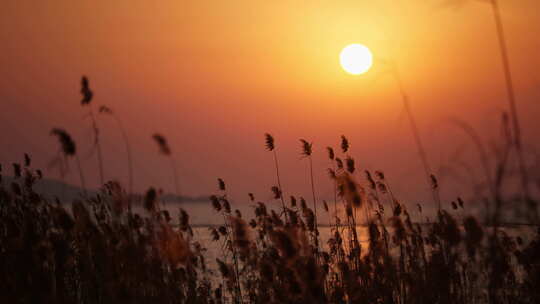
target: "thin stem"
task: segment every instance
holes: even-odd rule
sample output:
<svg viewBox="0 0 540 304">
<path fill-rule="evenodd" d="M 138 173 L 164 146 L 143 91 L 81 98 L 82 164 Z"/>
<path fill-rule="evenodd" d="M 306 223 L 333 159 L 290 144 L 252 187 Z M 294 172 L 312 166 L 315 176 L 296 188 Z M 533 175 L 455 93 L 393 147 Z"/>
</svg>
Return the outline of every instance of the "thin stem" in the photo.
<svg viewBox="0 0 540 304">
<path fill-rule="evenodd" d="M 431 189 L 431 177 L 432 171 L 428 161 L 427 153 L 426 152 L 421 139 L 419 130 L 411 108 L 409 98 L 405 92 L 404 87 L 397 69 L 398 68 L 394 67 L 394 75 L 398 83 L 399 88 L 403 103 L 411 128 L 418 152 L 420 158 L 423 166 L 427 182 Z M 438 209 L 440 212 L 441 206 L 440 199 L 436 189 L 432 189 L 432 193 L 434 201 L 438 204 Z"/>
<path fill-rule="evenodd" d="M 101 146 L 99 140 L 99 129 L 97 125 L 97 122 L 94 115 L 92 107 L 92 104 L 90 104 L 90 115 L 92 122 L 92 126 L 94 133 L 95 139 L 94 143 L 96 147 L 97 151 L 98 165 L 100 181 L 100 187 L 104 185 L 104 175 L 103 160 Z"/>
<path fill-rule="evenodd" d="M 312 158 L 310 154 L 309 158 L 310 170 L 311 185 L 313 198 L 314 208 L 315 226 L 315 230 L 318 235 L 318 230 L 317 225 L 318 227 L 317 220 L 317 203 L 316 199 L 314 183 L 313 168 Z"/>
<path fill-rule="evenodd" d="M 279 189 L 281 202 L 282 202 L 283 212 L 285 214 L 285 218 L 287 222 L 288 221 L 288 217 L 287 215 L 286 208 L 283 196 L 283 192 L 280 180 L 279 168 L 278 163 L 276 150 L 274 148 L 273 152 L 275 165 L 276 171 L 277 181 Z"/>
<path fill-rule="evenodd" d="M 522 150 L 521 131 L 517 110 L 515 93 L 514 89 L 513 80 L 511 72 L 509 58 L 502 20 L 499 7 L 497 0 L 491 0 L 493 12 L 501 55 L 501 58 L 505 80 L 507 95 L 510 111 L 510 115 L 512 119 L 514 135 L 514 142 L 518 158 L 519 168 L 521 176 L 522 192 L 523 197 L 527 204 L 532 202 L 530 198 L 528 176 Z M 538 212 L 534 204 L 528 207 L 532 209 L 534 220 L 538 221 Z"/>
<path fill-rule="evenodd" d="M 128 167 L 128 176 L 129 180 L 128 185 L 128 196 L 129 196 L 128 200 L 130 200 L 133 192 L 133 167 L 131 149 L 129 139 L 121 121 L 116 115 L 113 115 L 118 124 L 124 140 L 126 148 L 126 152 Z"/>
<path fill-rule="evenodd" d="M 333 179 L 333 185 L 334 203 L 334 213 L 336 228 L 337 229 L 338 214 L 337 209 L 337 180 L 335 179 Z M 332 162 L 332 168 L 335 175 L 336 169 L 335 164 L 333 160 Z"/>
<path fill-rule="evenodd" d="M 493 198 L 495 198 L 495 193 L 494 186 L 491 175 L 490 170 L 489 160 L 487 155 L 486 150 L 479 135 L 470 125 L 463 121 L 455 119 L 453 119 L 452 122 L 462 129 L 471 139 L 476 146 L 480 157 L 480 163 L 481 163 L 488 186 L 488 187 Z"/>
<path fill-rule="evenodd" d="M 81 186 L 86 197 L 87 193 L 87 192 L 85 184 L 85 179 L 83 173 L 82 167 L 81 164 L 80 159 L 77 154 L 76 156 L 75 154 L 75 158 L 77 165 L 80 177 Z"/>
</svg>

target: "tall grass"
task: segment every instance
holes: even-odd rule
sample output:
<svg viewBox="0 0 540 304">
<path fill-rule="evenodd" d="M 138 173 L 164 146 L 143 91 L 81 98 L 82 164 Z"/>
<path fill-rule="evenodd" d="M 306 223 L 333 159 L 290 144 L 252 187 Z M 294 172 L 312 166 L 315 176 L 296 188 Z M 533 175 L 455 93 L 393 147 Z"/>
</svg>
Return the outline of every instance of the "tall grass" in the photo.
<svg viewBox="0 0 540 304">
<path fill-rule="evenodd" d="M 105 180 L 104 175 L 103 161 L 102 150 L 100 140 L 100 131 L 98 127 L 97 121 L 94 114 L 92 102 L 94 94 L 89 85 L 89 81 L 86 76 L 82 76 L 81 83 L 81 89 L 80 91 L 82 95 L 81 104 L 83 106 L 89 106 L 89 114 L 88 114 L 91 119 L 92 125 L 92 130 L 94 138 L 93 143 L 93 149 L 96 149 L 97 153 L 98 166 L 99 172 L 99 179 L 100 185 L 103 185 Z M 93 152 L 91 150 L 91 155 Z"/>
<path fill-rule="evenodd" d="M 130 143 L 129 138 L 121 120 L 112 109 L 106 106 L 100 106 L 99 113 L 109 115 L 114 118 L 122 135 L 124 142 L 126 150 L 126 158 L 128 169 L 128 192 L 129 198 L 133 193 L 133 181 L 134 177 L 133 168 L 133 163 L 131 147 Z"/>
<path fill-rule="evenodd" d="M 178 174 L 177 172 L 175 159 L 172 153 L 167 140 L 163 135 L 157 133 L 153 135 L 152 134 L 152 139 L 155 141 L 158 146 L 159 150 L 159 152 L 169 158 L 170 162 L 170 167 L 172 171 L 173 177 L 173 181 L 175 190 L 175 194 L 179 197 L 180 197 L 180 193 L 178 179 Z"/>
<path fill-rule="evenodd" d="M 275 142 L 273 136 L 266 132 L 265 137 L 265 145 L 267 150 L 273 153 L 274 163 L 275 165 L 276 175 L 278 187 L 277 191 L 273 191 L 275 192 L 275 196 L 279 198 L 281 200 L 283 211 L 284 216 L 287 217 L 286 206 L 285 206 L 283 189 L 281 183 L 279 169 L 278 161 L 277 157 L 277 153 L 275 149 Z"/>
<path fill-rule="evenodd" d="M 233 212 L 224 180 L 218 179 L 219 193 L 209 198 L 213 208 L 223 219 L 223 223 L 210 227 L 209 234 L 222 247 L 215 262 L 207 261 L 205 243 L 194 235 L 187 211 L 180 208 L 177 219 L 160 207 L 159 192 L 151 187 L 137 203 L 144 207 L 143 213 L 127 212 L 125 198 L 119 184 L 107 183 L 96 196 L 77 199 L 70 204 L 50 201 L 34 191 L 32 185 L 42 177 L 30 165 L 30 157 L 25 157 L 25 166 L 13 165 L 15 179 L 9 184 L 0 181 L 0 299 L 3 303 L 29 302 L 62 303 L 299 303 L 537 303 L 540 299 L 540 230 L 513 235 L 500 228 L 487 235 L 487 227 L 467 212 L 466 205 L 460 200 L 450 212 L 442 208 L 428 224 L 412 221 L 412 213 L 423 211 L 410 211 L 390 193 L 386 175 L 379 171 L 374 178 L 366 174 L 367 187 L 356 181 L 349 169 L 338 169 L 334 178 L 338 191 L 337 199 L 345 210 L 343 224 L 329 226 L 325 244 L 317 241 L 314 212 L 302 198 L 299 206 L 296 202 L 286 209 L 288 216 L 285 220 L 263 202 L 257 202 L 250 220 L 246 220 L 238 210 Z M 353 210 L 370 212 L 366 226 L 358 227 Z M 385 196 L 389 196 L 394 204 L 389 214 L 382 205 Z M 369 208 L 370 201 L 377 206 L 375 212 Z M 74 152 L 68 144 L 65 152 Z"/>
<path fill-rule="evenodd" d="M 523 201 L 527 204 L 530 219 L 540 224 L 540 220 L 537 205 L 535 201 L 531 199 L 529 188 L 529 179 L 525 161 L 523 154 L 523 147 L 522 142 L 521 129 L 517 107 L 517 103 L 514 86 L 514 82 L 511 71 L 510 64 L 510 58 L 508 53 L 507 44 L 504 28 L 500 11 L 498 0 L 489 0 L 492 8 L 500 51 L 506 90 L 509 107 L 509 111 L 512 123 L 513 131 L 513 141 L 516 151 L 521 179 L 522 192 L 523 196 Z"/>
</svg>

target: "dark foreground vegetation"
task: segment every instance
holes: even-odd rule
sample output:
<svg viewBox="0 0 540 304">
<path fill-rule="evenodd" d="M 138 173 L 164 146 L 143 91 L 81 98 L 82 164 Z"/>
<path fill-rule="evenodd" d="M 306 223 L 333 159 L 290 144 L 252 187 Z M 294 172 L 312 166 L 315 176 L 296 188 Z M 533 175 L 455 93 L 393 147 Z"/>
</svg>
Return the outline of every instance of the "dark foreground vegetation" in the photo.
<svg viewBox="0 0 540 304">
<path fill-rule="evenodd" d="M 464 203 L 460 198 L 450 211 L 440 210 L 429 225 L 412 223 L 408 210 L 394 198 L 383 173 L 366 174 L 366 187 L 355 181 L 354 160 L 340 161 L 329 148 L 329 155 L 338 166 L 330 174 L 336 190 L 336 200 L 329 205 L 321 202 L 327 212 L 338 215 L 331 222 L 331 236 L 325 244 L 321 243 L 315 210 L 302 198 L 284 198 L 280 187 L 272 187 L 276 200 L 265 204 L 249 194 L 255 213 L 248 220 L 230 206 L 224 181 L 219 180 L 219 194 L 210 198 L 215 211 L 223 216 L 223 224 L 209 229 L 213 240 L 221 243 L 223 251 L 216 261 L 206 261 L 204 244 L 194 238 L 187 213 L 180 208 L 176 219 L 160 207 L 158 191 L 150 188 L 142 202 L 145 214 L 133 213 L 131 197 L 115 182 L 106 183 L 98 196 L 90 197 L 81 194 L 81 199 L 68 204 L 47 200 L 31 189 L 42 172 L 30 168 L 30 158 L 26 156 L 25 165 L 13 164 L 15 182 L 0 184 L 0 303 L 456 303 L 540 303 L 540 230 L 512 238 L 499 225 L 485 226 L 474 217 L 466 215 Z M 367 224 L 368 242 L 361 244 L 356 226 L 361 222 Z M 311 157 L 311 145 L 303 141 L 303 154 Z M 273 152 L 273 138 L 267 135 L 267 148 Z M 438 187 L 433 176 L 433 191 Z"/>
</svg>

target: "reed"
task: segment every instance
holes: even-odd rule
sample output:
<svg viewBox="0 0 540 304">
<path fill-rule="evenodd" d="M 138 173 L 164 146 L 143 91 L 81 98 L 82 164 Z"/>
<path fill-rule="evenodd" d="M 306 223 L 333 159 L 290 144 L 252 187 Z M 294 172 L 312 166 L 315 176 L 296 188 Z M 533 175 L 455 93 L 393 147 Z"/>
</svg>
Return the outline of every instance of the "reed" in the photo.
<svg viewBox="0 0 540 304">
<path fill-rule="evenodd" d="M 100 106 L 99 111 L 100 114 L 109 115 L 115 120 L 122 135 L 123 140 L 125 145 L 126 153 L 126 158 L 128 170 L 128 195 L 130 200 L 133 193 L 133 181 L 134 177 L 133 168 L 133 163 L 131 147 L 130 143 L 129 138 L 121 120 L 112 109 L 106 106 Z"/>
<path fill-rule="evenodd" d="M 95 148 L 97 152 L 97 156 L 99 173 L 99 178 L 100 186 L 104 185 L 104 172 L 103 163 L 102 150 L 100 142 L 100 133 L 94 113 L 92 103 L 93 98 L 94 94 L 89 85 L 89 81 L 86 76 L 82 76 L 81 83 L 81 89 L 80 91 L 82 95 L 81 104 L 83 106 L 89 106 L 89 117 L 91 118 L 93 135 L 94 135 L 93 144 L 93 149 Z M 91 150 L 90 155 L 94 152 Z"/>
<path fill-rule="evenodd" d="M 265 145 L 267 150 L 273 153 L 274 163 L 275 165 L 276 175 L 278 186 L 278 192 L 274 191 L 274 193 L 278 193 L 280 195 L 275 195 L 281 200 L 283 211 L 284 216 L 287 217 L 287 213 L 285 204 L 283 196 L 284 195 L 282 186 L 281 185 L 279 170 L 277 155 L 277 153 L 275 149 L 275 142 L 273 136 L 268 133 L 265 133 Z"/>
<path fill-rule="evenodd" d="M 156 133 L 152 136 L 152 138 L 156 143 L 158 147 L 161 154 L 166 156 L 170 160 L 171 164 L 170 164 L 173 176 L 173 180 L 175 192 L 175 193 L 179 199 L 180 197 L 180 193 L 178 179 L 178 175 L 176 167 L 176 163 L 170 148 L 167 140 L 163 135 Z"/>
<path fill-rule="evenodd" d="M 503 68 L 503 73 L 505 81 L 506 92 L 509 105 L 509 111 L 513 129 L 513 145 L 516 151 L 519 169 L 521 177 L 521 181 L 523 200 L 529 209 L 530 220 L 540 223 L 540 219 L 536 202 L 531 199 L 529 187 L 529 178 L 523 153 L 523 148 L 520 122 L 517 107 L 517 103 L 510 63 L 510 56 L 509 58 L 507 43 L 498 0 L 490 0 L 491 7 L 492 9 L 501 57 L 501 61 Z"/>
</svg>

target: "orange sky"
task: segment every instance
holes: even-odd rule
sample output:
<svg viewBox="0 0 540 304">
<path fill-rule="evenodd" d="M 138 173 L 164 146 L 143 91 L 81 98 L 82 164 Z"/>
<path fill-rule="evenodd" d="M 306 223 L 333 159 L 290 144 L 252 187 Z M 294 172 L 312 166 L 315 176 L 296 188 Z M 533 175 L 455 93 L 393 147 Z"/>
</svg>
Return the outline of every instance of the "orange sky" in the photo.
<svg viewBox="0 0 540 304">
<path fill-rule="evenodd" d="M 21 158 L 23 152 L 32 153 L 36 166 L 45 168 L 57 150 L 57 143 L 47 134 L 52 127 L 62 126 L 74 135 L 83 156 L 91 146 L 89 121 L 83 119 L 87 110 L 80 107 L 79 83 L 81 74 L 87 74 L 95 94 L 95 106 L 105 104 L 114 109 L 124 121 L 135 147 L 135 187 L 141 191 L 151 185 L 173 191 L 168 163 L 158 152 L 150 137 L 155 132 L 166 134 L 177 159 L 181 190 L 192 195 L 214 192 L 216 177 L 223 177 L 237 198 L 254 191 L 261 199 L 269 198 L 274 179 L 271 155 L 264 151 L 263 133 L 270 131 L 276 138 L 283 175 L 284 190 L 295 189 L 295 194 L 307 195 L 306 163 L 300 160 L 298 138 L 314 141 L 318 190 L 323 197 L 332 191 L 323 169 L 329 166 L 323 148 L 329 144 L 337 147 L 340 134 L 349 136 L 359 168 L 385 170 L 405 199 L 423 198 L 426 190 L 395 82 L 381 61 L 392 59 L 398 62 L 434 168 L 447 165 L 457 153 L 467 161 L 475 160 L 476 154 L 463 134 L 445 122 L 450 117 L 459 117 L 471 123 L 489 139 L 496 133 L 499 112 L 506 107 L 499 55 L 490 6 L 480 1 L 465 1 L 459 6 L 444 5 L 446 0 L 324 1 L 27 1 L 6 0 L 0 12 L 1 69 L 0 88 L 0 162 L 6 165 Z M 540 36 L 540 4 L 535 0 L 501 0 L 525 138 L 531 145 L 539 139 L 537 133 L 540 110 Z M 107 177 L 126 181 L 126 170 L 120 134 L 111 119 L 100 118 Z M 362 43 L 371 48 L 376 59 L 373 69 L 365 75 L 351 76 L 340 69 L 338 54 L 348 43 Z M 93 186 L 97 185 L 95 158 L 83 160 L 84 168 Z M 67 178 L 72 183 L 79 183 L 73 169 Z M 49 176 L 58 177 L 58 172 L 47 171 Z"/>
</svg>

